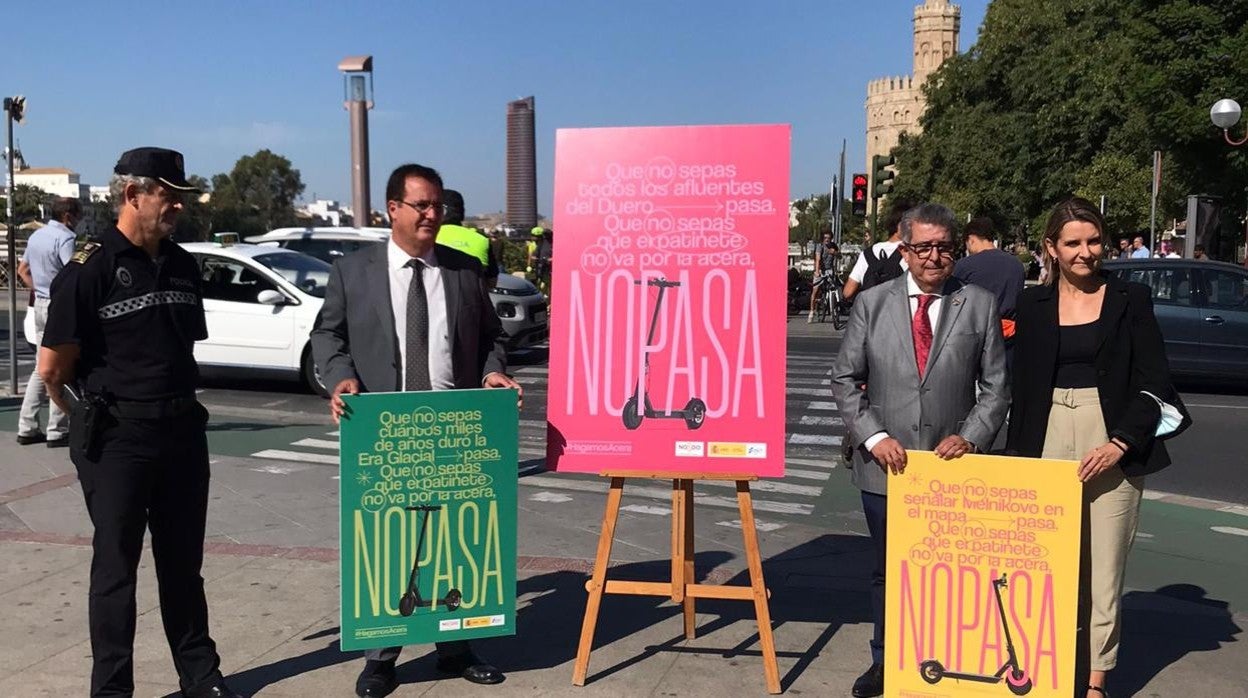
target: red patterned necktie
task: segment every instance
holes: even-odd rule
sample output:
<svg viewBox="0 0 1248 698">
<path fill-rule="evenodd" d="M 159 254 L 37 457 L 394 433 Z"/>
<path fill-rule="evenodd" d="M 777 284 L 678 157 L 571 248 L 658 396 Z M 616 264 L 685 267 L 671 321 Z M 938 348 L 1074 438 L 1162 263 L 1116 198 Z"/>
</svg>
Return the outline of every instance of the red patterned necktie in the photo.
<svg viewBox="0 0 1248 698">
<path fill-rule="evenodd" d="M 917 295 L 918 306 L 912 322 L 912 330 L 918 374 L 921 380 L 923 378 L 932 344 L 933 336 L 931 321 L 928 313 L 928 309 L 937 296 L 928 294 Z"/>
</svg>

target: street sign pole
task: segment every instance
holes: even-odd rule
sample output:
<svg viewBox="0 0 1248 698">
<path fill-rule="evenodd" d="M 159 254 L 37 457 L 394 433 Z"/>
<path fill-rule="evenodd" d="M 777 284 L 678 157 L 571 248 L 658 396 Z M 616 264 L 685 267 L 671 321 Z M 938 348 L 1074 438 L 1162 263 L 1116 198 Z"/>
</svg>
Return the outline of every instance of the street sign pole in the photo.
<svg viewBox="0 0 1248 698">
<path fill-rule="evenodd" d="M 835 239 L 838 249 L 842 243 L 843 227 L 843 213 L 844 183 L 846 180 L 846 139 L 843 139 L 840 160 L 839 176 L 838 181 L 839 185 L 836 198 L 836 234 Z"/>
</svg>

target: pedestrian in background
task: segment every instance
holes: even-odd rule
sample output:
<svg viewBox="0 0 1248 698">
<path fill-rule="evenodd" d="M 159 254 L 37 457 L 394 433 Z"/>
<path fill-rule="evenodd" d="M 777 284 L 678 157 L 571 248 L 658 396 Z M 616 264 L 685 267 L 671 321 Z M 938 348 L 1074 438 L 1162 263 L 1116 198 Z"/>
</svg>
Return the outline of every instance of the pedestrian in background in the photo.
<svg viewBox="0 0 1248 698">
<path fill-rule="evenodd" d="M 104 232 L 99 241 L 82 243 L 54 283 L 38 365 L 52 399 L 70 415 L 70 450 L 94 529 L 89 598 L 89 621 L 93 661 L 91 696 L 130 696 L 134 693 L 133 661 L 137 573 L 146 529 L 150 529 L 162 619 L 183 694 L 188 698 L 236 698 L 223 681 L 217 649 L 209 634 L 208 613 L 201 574 L 210 474 L 206 436 L 207 411 L 195 400 L 198 372 L 193 353 L 194 342 L 207 337 L 198 265 L 194 257 L 170 240 L 185 194 L 198 191 L 186 180 L 181 153 L 161 148 L 139 148 L 121 154 L 109 190 L 119 217 L 115 228 Z"/>
<path fill-rule="evenodd" d="M 852 308 L 842 344 L 832 367 L 832 390 L 855 450 L 850 480 L 861 490 L 862 504 L 875 553 L 870 585 L 874 633 L 870 643 L 872 664 L 854 683 L 851 695 L 861 698 L 884 694 L 884 620 L 888 476 L 904 472 L 908 449 L 933 451 L 946 460 L 989 448 L 1002 425 L 1009 401 L 1000 318 L 992 293 L 952 278 L 956 220 L 951 210 L 938 204 L 924 204 L 906 212 L 899 225 L 899 239 L 909 269 L 902 277 L 860 293 Z"/>
<path fill-rule="evenodd" d="M 982 217 L 971 220 L 966 226 L 964 238 L 968 256 L 958 260 L 954 267 L 953 277 L 965 283 L 973 284 L 993 293 L 997 301 L 1005 344 L 1007 371 L 1011 366 L 1016 302 L 1025 285 L 1025 269 L 1016 256 L 997 248 L 995 244 L 997 237 L 990 218 Z"/>
<path fill-rule="evenodd" d="M 41 342 L 48 315 L 51 283 L 74 254 L 76 236 L 74 230 L 81 218 L 81 204 L 78 199 L 63 197 L 55 200 L 51 207 L 51 218 L 48 224 L 38 229 L 29 237 L 24 255 L 17 271 L 19 276 L 32 291 L 33 301 L 27 311 L 33 318 L 33 330 L 28 339 L 38 347 Z M 36 363 L 26 387 L 19 417 L 17 442 L 23 446 L 46 441 L 48 447 L 68 447 L 68 416 L 55 402 L 49 403 L 47 391 L 39 374 L 38 353 Z M 44 405 L 48 405 L 47 433 L 40 429 L 39 414 Z"/>
<path fill-rule="evenodd" d="M 1174 436 L 1191 423 L 1171 382 L 1162 336 L 1154 315 L 1150 288 L 1101 273 L 1104 221 L 1095 204 L 1074 197 L 1055 207 L 1043 235 L 1050 271 L 1047 284 L 1026 289 L 1019 298 L 1011 416 L 1006 451 L 1015 455 L 1078 461 L 1075 475 L 1084 485 L 1084 541 L 1082 545 L 1080 624 L 1088 654 L 1087 698 L 1104 698 L 1106 673 L 1116 667 L 1120 640 L 1121 600 L 1126 559 L 1136 532 L 1145 477 L 1171 463 L 1161 436 Z"/>
<path fill-rule="evenodd" d="M 1148 247 L 1144 245 L 1144 240 L 1142 236 L 1137 236 L 1133 239 L 1132 246 L 1132 251 L 1129 256 L 1132 258 L 1141 258 L 1146 259 L 1151 257 L 1151 252 Z"/>
<path fill-rule="evenodd" d="M 485 281 L 488 289 L 492 289 L 496 286 L 499 273 L 499 268 L 489 239 L 475 229 L 464 226 L 465 204 L 461 192 L 449 189 L 443 191 L 445 212 L 436 240 L 437 244 L 456 249 L 481 261 Z"/>
</svg>

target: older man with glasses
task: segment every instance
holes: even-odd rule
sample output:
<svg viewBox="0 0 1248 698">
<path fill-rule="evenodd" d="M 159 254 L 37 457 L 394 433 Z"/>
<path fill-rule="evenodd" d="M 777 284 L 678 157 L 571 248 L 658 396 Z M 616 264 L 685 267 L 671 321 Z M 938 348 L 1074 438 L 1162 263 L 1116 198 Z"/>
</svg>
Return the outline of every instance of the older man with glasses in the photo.
<svg viewBox="0 0 1248 698">
<path fill-rule="evenodd" d="M 838 356 L 833 364 L 833 392 L 855 448 L 851 480 L 859 489 L 875 555 L 871 586 L 874 633 L 871 643 L 872 665 L 853 685 L 852 695 L 859 698 L 883 695 L 884 617 L 888 476 L 904 472 L 908 450 L 934 450 L 940 458 L 951 459 L 990 447 L 1004 420 L 1009 402 L 1002 331 L 995 297 L 988 291 L 953 279 L 956 219 L 947 207 L 929 203 L 907 211 L 900 222 L 901 246 L 908 270 L 901 277 L 861 292 L 855 302 Z"/>
</svg>

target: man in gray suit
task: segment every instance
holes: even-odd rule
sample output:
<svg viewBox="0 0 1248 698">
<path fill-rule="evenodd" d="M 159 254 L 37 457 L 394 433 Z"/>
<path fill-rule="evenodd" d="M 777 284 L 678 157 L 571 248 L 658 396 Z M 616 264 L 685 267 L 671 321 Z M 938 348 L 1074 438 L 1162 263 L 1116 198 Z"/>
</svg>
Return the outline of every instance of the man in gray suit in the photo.
<svg viewBox="0 0 1248 698">
<path fill-rule="evenodd" d="M 330 409 L 336 423 L 346 410 L 341 395 L 368 392 L 486 388 L 521 388 L 506 372 L 506 356 L 501 327 L 485 288 L 481 263 L 469 255 L 434 243 L 445 212 L 442 181 L 434 169 L 409 163 L 396 169 L 389 178 L 385 195 L 393 232 L 386 245 L 374 245 L 337 261 L 331 272 L 325 300 L 311 334 L 313 356 L 326 385 L 331 386 Z M 439 671 L 460 676 L 474 683 L 491 684 L 504 681 L 501 671 L 477 659 L 466 641 L 437 643 Z M 395 666 L 401 647 L 367 651 L 366 664 L 356 683 L 356 694 L 362 697 L 388 696 L 397 686 Z"/>
<path fill-rule="evenodd" d="M 833 365 L 833 392 L 855 448 L 851 479 L 862 491 L 863 508 L 876 551 L 871 587 L 874 630 L 871 667 L 854 683 L 852 694 L 857 698 L 883 695 L 884 584 L 888 474 L 904 472 L 907 450 L 931 450 L 947 460 L 990 447 L 1006 416 L 1009 399 L 1002 332 L 995 298 L 990 292 L 952 279 L 955 219 L 949 208 L 929 202 L 907 212 L 901 222 L 902 249 L 909 270 L 902 277 L 864 291 L 856 298 L 840 350 Z"/>
</svg>

